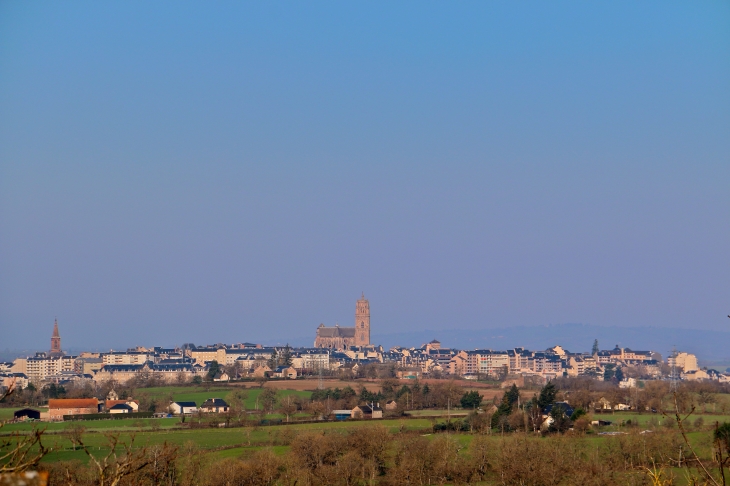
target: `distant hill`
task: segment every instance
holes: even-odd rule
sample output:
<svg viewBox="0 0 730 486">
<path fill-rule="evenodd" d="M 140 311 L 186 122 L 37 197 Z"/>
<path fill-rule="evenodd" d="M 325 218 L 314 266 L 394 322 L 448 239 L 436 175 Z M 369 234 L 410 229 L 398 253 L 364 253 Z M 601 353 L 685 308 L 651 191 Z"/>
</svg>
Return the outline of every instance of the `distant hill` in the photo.
<svg viewBox="0 0 730 486">
<path fill-rule="evenodd" d="M 659 353 L 666 357 L 675 345 L 678 350 L 696 354 L 703 361 L 723 362 L 730 361 L 730 332 L 667 328 L 637 327 L 608 327 L 580 324 L 559 324 L 543 326 L 523 326 L 477 330 L 460 329 L 442 330 L 430 330 L 396 333 L 373 333 L 372 341 L 388 348 L 395 345 L 408 346 L 418 346 L 435 338 L 439 340 L 444 347 L 454 347 L 460 349 L 477 349 L 484 348 L 500 350 L 522 347 L 533 350 L 541 350 L 558 344 L 572 352 L 590 351 L 594 339 L 598 339 L 600 349 L 611 349 L 617 345 L 637 350 L 651 350 Z"/>
<path fill-rule="evenodd" d="M 31 356 L 35 354 L 36 350 L 21 350 L 9 349 L 0 350 L 0 362 L 11 362 L 20 357 Z"/>
</svg>

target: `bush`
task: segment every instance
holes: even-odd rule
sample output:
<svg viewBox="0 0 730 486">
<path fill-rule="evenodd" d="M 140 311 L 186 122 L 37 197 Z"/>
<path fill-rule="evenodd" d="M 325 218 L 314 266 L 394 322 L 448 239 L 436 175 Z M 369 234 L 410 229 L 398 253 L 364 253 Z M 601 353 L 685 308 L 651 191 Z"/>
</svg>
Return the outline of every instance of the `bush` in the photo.
<svg viewBox="0 0 730 486">
<path fill-rule="evenodd" d="M 581 408 L 577 408 L 572 414 L 570 417 L 571 422 L 572 421 L 576 421 L 581 417 L 587 414 L 585 410 Z"/>
<path fill-rule="evenodd" d="M 440 432 L 452 431 L 457 432 L 469 432 L 471 429 L 471 425 L 468 420 L 463 420 L 459 419 L 457 420 L 437 423 L 433 425 L 433 430 L 435 433 Z"/>
<path fill-rule="evenodd" d="M 714 439 L 720 443 L 721 447 L 724 447 L 727 454 L 730 454 L 730 423 L 724 423 L 715 430 L 714 435 Z"/>
</svg>

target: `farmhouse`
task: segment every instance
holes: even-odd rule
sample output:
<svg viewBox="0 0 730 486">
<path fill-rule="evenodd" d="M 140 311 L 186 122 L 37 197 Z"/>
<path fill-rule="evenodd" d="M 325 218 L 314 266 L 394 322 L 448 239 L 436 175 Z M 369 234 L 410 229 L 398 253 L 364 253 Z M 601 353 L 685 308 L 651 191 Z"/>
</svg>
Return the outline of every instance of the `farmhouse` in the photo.
<svg viewBox="0 0 730 486">
<path fill-rule="evenodd" d="M 48 403 L 49 413 L 49 419 L 52 421 L 61 421 L 64 419 L 64 415 L 73 415 L 98 413 L 100 410 L 99 401 L 94 398 L 88 398 L 84 399 L 49 399 Z"/>
<path fill-rule="evenodd" d="M 284 366 L 280 366 L 276 368 L 274 375 L 275 377 L 282 378 L 297 379 L 297 372 L 295 368 L 291 366 L 290 367 Z"/>
<path fill-rule="evenodd" d="M 201 405 L 200 410 L 201 412 L 212 413 L 224 413 L 229 410 L 229 406 L 223 399 L 217 398 L 209 398 Z"/>
<path fill-rule="evenodd" d="M 378 419 L 382 418 L 383 414 L 383 410 L 379 406 L 379 404 L 375 405 L 371 404 L 372 405 L 363 405 L 355 407 L 352 411 L 352 417 L 355 418 L 374 419 Z"/>
</svg>

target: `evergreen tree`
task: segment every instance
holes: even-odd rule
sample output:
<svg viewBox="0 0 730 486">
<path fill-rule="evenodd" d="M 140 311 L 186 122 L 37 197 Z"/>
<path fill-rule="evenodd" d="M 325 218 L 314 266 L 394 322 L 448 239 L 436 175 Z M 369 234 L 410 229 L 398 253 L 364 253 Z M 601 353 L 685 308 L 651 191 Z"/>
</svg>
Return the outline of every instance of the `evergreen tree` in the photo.
<svg viewBox="0 0 730 486">
<path fill-rule="evenodd" d="M 549 414 L 552 419 L 552 423 L 550 425 L 550 430 L 562 432 L 568 429 L 570 425 L 569 419 L 566 415 L 565 410 L 563 406 L 559 404 L 553 406 Z"/>
<path fill-rule="evenodd" d="M 511 406 L 516 406 L 519 402 L 519 396 L 520 398 L 519 390 L 515 384 L 513 384 L 511 388 L 505 393 L 505 397 Z"/>
<path fill-rule="evenodd" d="M 598 354 L 599 350 L 598 340 L 596 339 L 595 339 L 593 344 L 592 351 L 592 355 L 594 355 L 594 356 Z"/>
<path fill-rule="evenodd" d="M 624 380 L 624 375 L 621 367 L 617 367 L 614 375 L 617 381 L 622 381 Z"/>
<path fill-rule="evenodd" d="M 492 417 L 492 428 L 497 428 L 503 431 L 509 431 L 509 426 L 507 422 L 507 419 L 512 412 L 513 407 L 510 401 L 510 390 L 504 394 L 500 404 Z"/>
<path fill-rule="evenodd" d="M 604 381 L 609 381 L 613 378 L 615 374 L 614 365 L 612 364 L 606 364 L 605 368 L 604 369 Z"/>
<path fill-rule="evenodd" d="M 581 417 L 587 414 L 585 410 L 583 408 L 579 408 L 575 410 L 574 411 L 570 418 L 571 421 L 575 421 Z"/>
<path fill-rule="evenodd" d="M 281 364 L 288 367 L 292 365 L 293 360 L 292 357 L 291 349 L 288 343 L 287 343 L 281 358 Z"/>
<path fill-rule="evenodd" d="M 385 398 L 381 392 L 374 393 L 369 391 L 363 387 L 360 394 L 360 400 L 367 404 L 374 403 L 378 403 L 385 400 Z"/>
<path fill-rule="evenodd" d="M 714 439 L 719 442 L 721 446 L 724 446 L 726 454 L 730 453 L 730 423 L 725 422 L 716 428 L 714 434 Z"/>
<path fill-rule="evenodd" d="M 478 391 L 471 391 L 466 393 L 461 397 L 460 401 L 462 408 L 468 408 L 475 409 L 480 406 L 482 401 L 482 397 Z"/>
<path fill-rule="evenodd" d="M 274 370 L 274 369 L 278 367 L 278 356 L 275 347 L 272 351 L 270 358 L 267 363 L 270 369 Z"/>
<path fill-rule="evenodd" d="M 215 376 L 220 372 L 220 367 L 219 363 L 215 360 L 214 360 L 210 363 L 207 375 L 207 380 L 212 381 Z"/>
<path fill-rule="evenodd" d="M 546 407 L 554 403 L 557 393 L 557 389 L 553 383 L 550 380 L 541 390 L 538 399 L 538 405 L 541 410 L 545 410 Z"/>
</svg>

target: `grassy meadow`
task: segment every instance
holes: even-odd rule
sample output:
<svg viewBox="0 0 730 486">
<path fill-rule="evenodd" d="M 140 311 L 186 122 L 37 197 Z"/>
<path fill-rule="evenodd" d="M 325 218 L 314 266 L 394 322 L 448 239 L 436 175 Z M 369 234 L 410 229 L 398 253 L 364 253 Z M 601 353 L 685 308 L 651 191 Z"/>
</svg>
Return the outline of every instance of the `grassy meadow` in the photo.
<svg viewBox="0 0 730 486">
<path fill-rule="evenodd" d="M 258 400 L 263 389 L 258 387 L 248 388 L 237 386 L 214 386 L 207 388 L 203 386 L 172 386 L 170 387 L 159 387 L 138 389 L 134 398 L 138 398 L 144 394 L 155 400 L 160 399 L 166 399 L 172 401 L 190 401 L 195 402 L 199 407 L 206 400 L 210 398 L 220 398 L 225 399 L 232 391 L 241 390 L 248 394 L 245 403 L 246 408 L 252 410 L 262 408 Z M 283 397 L 289 395 L 294 395 L 304 399 L 310 399 L 312 391 L 279 389 L 277 392 L 279 397 Z M 312 387 L 316 388 L 316 383 L 312 382 Z"/>
<path fill-rule="evenodd" d="M 71 439 L 73 433 L 83 426 L 82 438 L 87 451 L 94 456 L 102 457 L 110 452 L 109 434 L 113 434 L 123 443 L 133 443 L 136 449 L 172 445 L 176 447 L 179 461 L 189 461 L 194 455 L 207 473 L 214 474 L 218 467 L 239 468 L 244 463 L 254 466 L 261 457 L 278 458 L 280 467 L 292 467 L 290 460 L 302 454 L 302 440 L 323 443 L 315 448 L 327 446 L 328 437 L 366 437 L 375 431 L 385 437 L 386 446 L 384 471 L 401 467 L 396 459 L 404 454 L 451 454 L 449 461 L 472 463 L 487 449 L 496 465 L 503 449 L 515 454 L 515 444 L 525 441 L 520 447 L 536 448 L 534 454 L 545 454 L 546 444 L 552 444 L 567 454 L 577 451 L 593 451 L 597 454 L 643 454 L 650 448 L 672 443 L 662 454 L 683 448 L 674 419 L 658 413 L 621 412 L 593 414 L 592 418 L 611 421 L 612 425 L 589 429 L 586 433 L 571 432 L 542 438 L 530 433 L 501 433 L 488 429 L 482 433 L 464 432 L 434 432 L 434 424 L 447 422 L 445 416 L 450 413 L 452 421 L 462 421 L 470 411 L 457 408 L 412 411 L 405 417 L 372 421 L 351 421 L 258 425 L 260 418 L 285 418 L 279 414 L 251 414 L 247 426 L 221 427 L 223 416 L 187 417 L 184 424 L 180 418 L 162 418 L 101 420 L 49 423 L 5 423 L 0 432 L 5 438 L 14 433 L 25 435 L 36 427 L 44 430 L 43 445 L 51 450 L 42 460 L 43 467 L 64 467 L 69 464 L 89 464 L 89 458 L 83 449 L 75 447 Z M 252 411 L 261 407 L 259 400 L 262 388 L 246 388 L 236 385 L 178 386 L 136 389 L 133 398 L 158 401 L 193 401 L 199 405 L 209 398 L 226 398 L 234 391 L 245 391 L 245 407 Z M 685 423 L 690 443 L 699 456 L 708 460 L 713 457 L 712 433 L 715 423 L 730 422 L 730 414 L 712 413 L 713 406 L 708 413 L 695 412 Z M 673 485 L 687 484 L 685 470 L 664 465 L 665 474 L 674 475 Z M 300 383 L 298 390 L 277 389 L 278 398 L 293 395 L 307 401 L 313 392 L 301 389 Z M 17 408 L 0 408 L 0 420 L 8 420 Z M 300 413 L 292 417 L 311 419 L 311 415 Z M 353 447 L 351 442 L 340 442 L 337 447 Z M 645 474 L 636 468 L 630 474 Z M 728 397 L 719 395 L 716 404 Z M 580 456 L 587 461 L 591 454 Z"/>
</svg>

